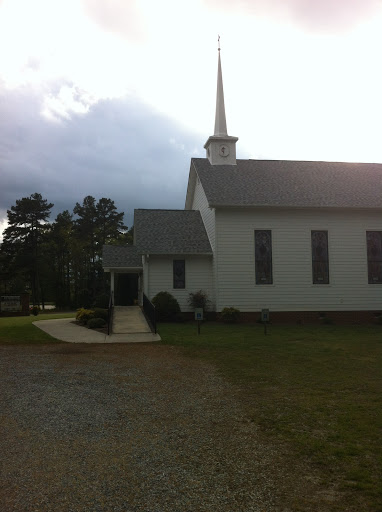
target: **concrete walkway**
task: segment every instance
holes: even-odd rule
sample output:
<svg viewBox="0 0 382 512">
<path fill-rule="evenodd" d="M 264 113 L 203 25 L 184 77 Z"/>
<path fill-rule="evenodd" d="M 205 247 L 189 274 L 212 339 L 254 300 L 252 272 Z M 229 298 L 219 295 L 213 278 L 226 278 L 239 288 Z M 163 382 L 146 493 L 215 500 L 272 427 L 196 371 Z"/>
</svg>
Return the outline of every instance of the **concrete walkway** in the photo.
<svg viewBox="0 0 382 512">
<path fill-rule="evenodd" d="M 129 309 L 129 311 L 117 311 L 117 315 L 114 315 L 113 328 L 113 334 L 109 335 L 80 326 L 74 323 L 72 318 L 45 320 L 33 322 L 34 325 L 58 340 L 73 343 L 127 343 L 146 342 L 161 341 L 159 334 L 153 334 L 149 328 L 142 312 L 138 306 L 137 307 L 123 308 L 124 310 Z"/>
<path fill-rule="evenodd" d="M 112 330 L 113 334 L 138 333 L 151 333 L 151 330 L 141 309 L 139 306 L 115 306 L 113 313 L 113 321 Z"/>
</svg>

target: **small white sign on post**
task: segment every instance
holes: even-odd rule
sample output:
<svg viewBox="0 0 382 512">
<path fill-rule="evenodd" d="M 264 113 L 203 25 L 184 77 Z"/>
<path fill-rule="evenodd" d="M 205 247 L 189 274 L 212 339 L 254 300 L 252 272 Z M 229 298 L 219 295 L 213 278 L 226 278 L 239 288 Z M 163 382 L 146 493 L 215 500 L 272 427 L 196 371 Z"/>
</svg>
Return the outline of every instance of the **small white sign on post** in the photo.
<svg viewBox="0 0 382 512">
<path fill-rule="evenodd" d="M 197 321 L 198 331 L 198 335 L 200 335 L 200 322 L 203 321 L 203 308 L 195 308 L 195 320 Z"/>
<path fill-rule="evenodd" d="M 200 321 L 204 320 L 203 319 L 203 308 L 195 308 L 195 320 Z"/>
</svg>

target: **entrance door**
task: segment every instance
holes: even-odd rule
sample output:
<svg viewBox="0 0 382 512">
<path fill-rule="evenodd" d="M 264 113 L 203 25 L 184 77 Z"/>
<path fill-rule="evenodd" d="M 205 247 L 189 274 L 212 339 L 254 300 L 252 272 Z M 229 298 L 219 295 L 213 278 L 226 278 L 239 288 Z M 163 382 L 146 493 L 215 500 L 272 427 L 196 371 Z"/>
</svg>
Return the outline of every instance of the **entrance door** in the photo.
<svg viewBox="0 0 382 512">
<path fill-rule="evenodd" d="M 114 297 L 115 305 L 120 306 L 127 306 L 134 305 L 134 300 L 138 300 L 138 274 L 116 274 L 116 278 L 115 289 Z"/>
</svg>

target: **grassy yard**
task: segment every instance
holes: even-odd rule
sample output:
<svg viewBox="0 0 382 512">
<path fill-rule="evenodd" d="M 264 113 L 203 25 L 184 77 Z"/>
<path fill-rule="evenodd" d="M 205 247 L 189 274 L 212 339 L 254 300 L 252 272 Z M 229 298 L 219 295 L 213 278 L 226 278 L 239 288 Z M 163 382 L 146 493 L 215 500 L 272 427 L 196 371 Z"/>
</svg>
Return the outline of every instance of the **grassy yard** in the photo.
<svg viewBox="0 0 382 512">
<path fill-rule="evenodd" d="M 36 316 L 6 317 L 0 317 L 0 344 L 40 344 L 45 343 L 56 342 L 58 341 L 32 324 L 32 322 L 39 320 L 45 320 L 61 318 L 67 318 L 74 317 L 76 313 L 70 312 L 66 313 L 56 313 L 40 314 Z"/>
<path fill-rule="evenodd" d="M 195 323 L 177 324 L 159 324 L 159 331 L 163 343 L 179 347 L 189 356 L 203 359 L 215 365 L 223 375 L 236 386 L 248 421 L 253 422 L 260 434 L 287 450 L 291 467 L 296 463 L 302 467 L 313 468 L 324 491 L 329 490 L 343 494 L 343 500 L 339 506 L 333 504 L 332 511 L 356 510 L 382 512 L 382 326 L 271 326 L 266 337 L 262 325 L 227 325 L 208 322 L 203 324 L 199 337 Z M 73 317 L 75 313 L 52 313 L 26 317 L 0 318 L 0 344 L 32 344 L 55 343 L 54 339 L 31 323 L 36 320 Z M 308 510 L 302 505 L 296 506 L 292 510 Z"/>
<path fill-rule="evenodd" d="M 382 511 L 382 326 L 271 326 L 266 337 L 262 325 L 227 325 L 205 322 L 198 337 L 195 324 L 160 324 L 159 331 L 164 343 L 182 347 L 189 355 L 210 361 L 241 390 L 240 395 L 249 420 L 255 423 L 258 429 L 271 440 L 288 446 L 296 460 L 309 462 L 320 476 L 320 484 L 325 488 L 344 493 L 349 503 L 359 503 L 359 510 Z M 348 510 L 343 502 L 341 507 L 332 510 Z"/>
</svg>

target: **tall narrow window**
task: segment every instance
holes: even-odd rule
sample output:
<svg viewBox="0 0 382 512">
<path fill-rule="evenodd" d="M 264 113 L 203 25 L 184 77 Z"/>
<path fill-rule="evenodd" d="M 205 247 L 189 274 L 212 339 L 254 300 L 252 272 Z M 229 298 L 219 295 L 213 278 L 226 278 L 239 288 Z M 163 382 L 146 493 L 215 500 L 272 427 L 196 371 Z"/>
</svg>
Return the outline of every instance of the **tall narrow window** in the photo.
<svg viewBox="0 0 382 512">
<path fill-rule="evenodd" d="M 366 231 L 367 245 L 368 273 L 368 284 L 375 284 L 382 283 L 382 231 Z"/>
<path fill-rule="evenodd" d="M 272 245 L 271 230 L 255 230 L 255 268 L 256 284 L 273 284 L 272 265 Z"/>
<path fill-rule="evenodd" d="M 328 231 L 311 231 L 312 257 L 312 264 L 313 284 L 329 284 L 329 269 L 328 246 Z"/>
<path fill-rule="evenodd" d="M 185 260 L 173 260 L 173 288 L 177 289 L 181 289 L 185 288 Z"/>
</svg>

